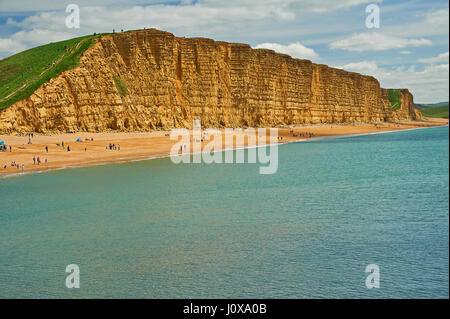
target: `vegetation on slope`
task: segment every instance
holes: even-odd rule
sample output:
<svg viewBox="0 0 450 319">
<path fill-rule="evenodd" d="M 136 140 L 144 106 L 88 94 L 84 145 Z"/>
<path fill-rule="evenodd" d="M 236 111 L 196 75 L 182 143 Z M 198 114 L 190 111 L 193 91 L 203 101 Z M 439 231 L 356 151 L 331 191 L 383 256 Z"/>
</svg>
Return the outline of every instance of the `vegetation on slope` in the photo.
<svg viewBox="0 0 450 319">
<path fill-rule="evenodd" d="M 437 118 L 449 118 L 449 105 L 444 105 L 446 106 L 440 106 L 429 108 L 427 108 L 421 109 L 422 115 L 426 117 Z"/>
<path fill-rule="evenodd" d="M 121 79 L 116 77 L 117 76 L 113 76 L 113 77 L 115 84 L 116 87 L 120 94 L 120 95 L 125 96 L 128 92 L 126 86 L 122 81 Z"/>
<path fill-rule="evenodd" d="M 401 102 L 402 94 L 399 89 L 388 89 L 388 98 L 391 104 L 392 108 L 393 112 L 401 107 Z"/>
<path fill-rule="evenodd" d="M 58 42 L 53 43 L 33 48 L 9 57 L 0 61 L 0 110 L 7 108 L 16 102 L 29 97 L 37 89 L 46 82 L 64 72 L 77 66 L 83 53 L 94 43 L 94 39 L 103 35 L 91 35 Z"/>
</svg>

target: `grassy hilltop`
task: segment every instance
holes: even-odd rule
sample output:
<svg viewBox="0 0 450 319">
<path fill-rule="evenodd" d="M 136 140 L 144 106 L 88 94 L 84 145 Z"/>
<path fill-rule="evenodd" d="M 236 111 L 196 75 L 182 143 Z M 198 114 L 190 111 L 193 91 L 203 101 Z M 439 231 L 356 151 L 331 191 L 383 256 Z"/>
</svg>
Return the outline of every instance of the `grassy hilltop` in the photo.
<svg viewBox="0 0 450 319">
<path fill-rule="evenodd" d="M 5 109 L 16 102 L 29 97 L 37 89 L 46 82 L 64 72 L 77 66 L 83 53 L 94 43 L 94 38 L 102 37 L 102 33 L 98 35 L 90 35 L 63 41 L 52 43 L 27 50 L 4 59 L 0 61 L 0 110 Z"/>
<path fill-rule="evenodd" d="M 448 100 L 447 102 L 442 102 L 427 104 L 415 104 L 415 107 L 421 109 L 426 108 L 430 108 L 434 107 L 450 105 L 449 104 Z"/>
<path fill-rule="evenodd" d="M 449 106 L 448 104 L 443 106 L 438 106 L 429 108 L 425 108 L 421 109 L 422 115 L 426 117 L 437 118 L 449 118 Z"/>
</svg>

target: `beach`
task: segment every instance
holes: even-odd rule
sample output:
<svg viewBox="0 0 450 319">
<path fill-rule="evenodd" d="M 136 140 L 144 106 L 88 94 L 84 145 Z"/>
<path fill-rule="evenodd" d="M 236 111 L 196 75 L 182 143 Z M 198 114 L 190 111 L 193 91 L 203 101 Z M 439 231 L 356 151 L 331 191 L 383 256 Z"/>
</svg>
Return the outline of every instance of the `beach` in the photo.
<svg viewBox="0 0 450 319">
<path fill-rule="evenodd" d="M 90 133 L 86 132 L 46 135 L 33 134 L 33 137 L 25 136 L 10 136 L 0 135 L 0 141 L 4 141 L 7 146 L 7 151 L 0 152 L 0 176 L 4 176 L 75 167 L 82 167 L 112 163 L 126 162 L 135 160 L 165 157 L 169 155 L 172 147 L 177 141 L 170 139 L 170 131 L 155 131 L 146 133 L 111 132 L 101 133 Z M 327 137 L 365 134 L 448 125 L 448 119 L 427 119 L 419 121 L 409 121 L 394 123 L 362 124 L 329 124 L 301 125 L 278 128 L 278 139 L 271 142 L 287 143 L 296 141 Z M 233 147 L 242 147 L 255 146 L 245 138 L 243 145 L 234 144 Z M 202 148 L 210 141 L 202 141 Z M 191 151 L 193 146 L 191 142 Z"/>
</svg>

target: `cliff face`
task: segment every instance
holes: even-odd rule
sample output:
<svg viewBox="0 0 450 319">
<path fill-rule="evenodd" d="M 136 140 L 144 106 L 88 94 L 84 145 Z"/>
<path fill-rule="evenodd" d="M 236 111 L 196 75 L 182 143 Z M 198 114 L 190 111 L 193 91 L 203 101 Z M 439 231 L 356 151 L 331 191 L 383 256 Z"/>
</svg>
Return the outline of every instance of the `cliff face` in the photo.
<svg viewBox="0 0 450 319">
<path fill-rule="evenodd" d="M 270 126 L 307 123 L 375 122 L 416 118 L 420 115 L 413 106 L 411 93 L 403 92 L 403 104 L 399 111 L 392 112 L 386 89 L 381 88 L 375 78 L 315 64 L 310 61 L 296 59 L 268 50 L 254 50 L 249 45 L 220 42 L 201 38 L 178 38 L 169 33 L 152 29 L 109 35 L 97 40 L 96 44 L 85 52 L 78 67 L 63 73 L 42 86 L 30 97 L 16 103 L 0 113 L 0 133 L 102 131 L 110 130 L 141 131 L 160 128 L 191 127 L 193 119 L 202 119 L 202 126 L 215 127 Z M 126 90 L 119 90 L 120 84 Z"/>
<path fill-rule="evenodd" d="M 422 119 L 422 115 L 419 109 L 415 108 L 412 94 L 406 89 L 400 89 L 399 91 L 401 92 L 402 96 L 402 100 L 401 107 L 393 112 L 393 119 L 396 120 L 408 119 L 417 120 Z"/>
</svg>

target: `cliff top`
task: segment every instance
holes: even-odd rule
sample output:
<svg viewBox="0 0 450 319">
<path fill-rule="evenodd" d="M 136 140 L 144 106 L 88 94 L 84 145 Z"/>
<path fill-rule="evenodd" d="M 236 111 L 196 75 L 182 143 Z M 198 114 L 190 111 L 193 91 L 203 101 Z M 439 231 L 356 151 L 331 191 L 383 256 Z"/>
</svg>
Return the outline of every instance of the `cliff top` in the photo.
<svg viewBox="0 0 450 319">
<path fill-rule="evenodd" d="M 77 66 L 83 53 L 94 43 L 94 39 L 103 35 L 89 35 L 81 37 L 63 41 L 48 44 L 30 49 L 6 58 L 0 61 L 0 110 L 5 109 L 16 102 L 28 97 L 43 84 L 51 79 L 56 77 L 63 72 Z"/>
<path fill-rule="evenodd" d="M 41 85 L 56 77 L 63 72 L 74 68 L 79 65 L 81 57 L 87 49 L 95 43 L 95 39 L 106 36 L 115 38 L 120 37 L 138 36 L 143 33 L 155 36 L 174 38 L 195 41 L 222 44 L 227 44 L 233 47 L 239 47 L 245 50 L 255 50 L 261 54 L 296 61 L 300 63 L 314 63 L 309 60 L 293 58 L 286 54 L 279 53 L 269 49 L 253 49 L 250 45 L 242 43 L 232 43 L 200 37 L 189 38 L 181 37 L 175 37 L 172 33 L 152 28 L 148 29 L 133 30 L 117 33 L 99 34 L 90 35 L 63 41 L 52 43 L 27 50 L 4 59 L 0 61 L 0 110 L 5 109 L 16 102 L 27 98 L 33 94 Z M 391 101 L 393 108 L 397 106 L 398 102 L 394 93 Z M 349 72 L 341 69 L 333 68 L 337 72 L 344 72 L 348 73 L 359 74 L 354 72 Z M 332 68 L 324 64 L 317 64 L 317 67 Z M 364 75 L 370 78 L 375 79 L 372 76 Z"/>
</svg>

